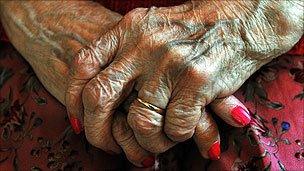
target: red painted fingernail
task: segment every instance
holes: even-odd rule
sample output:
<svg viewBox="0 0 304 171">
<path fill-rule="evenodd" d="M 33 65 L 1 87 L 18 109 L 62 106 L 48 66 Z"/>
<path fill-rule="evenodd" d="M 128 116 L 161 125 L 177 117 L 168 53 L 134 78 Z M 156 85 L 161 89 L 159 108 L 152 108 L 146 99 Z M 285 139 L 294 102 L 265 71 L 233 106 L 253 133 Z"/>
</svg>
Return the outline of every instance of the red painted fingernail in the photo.
<svg viewBox="0 0 304 171">
<path fill-rule="evenodd" d="M 142 165 L 145 167 L 152 167 L 154 165 L 155 161 L 155 157 L 154 156 L 150 156 L 148 157 L 142 161 Z"/>
<path fill-rule="evenodd" d="M 236 106 L 236 107 L 232 109 L 231 114 L 233 118 L 235 121 L 243 126 L 246 126 L 251 120 L 250 116 L 247 110 L 246 111 L 243 107 L 239 106 Z"/>
<path fill-rule="evenodd" d="M 73 129 L 76 134 L 79 134 L 82 130 L 82 126 L 80 120 L 76 118 L 72 117 L 70 117 L 70 122 Z"/>
<path fill-rule="evenodd" d="M 218 160 L 220 159 L 220 155 L 221 151 L 220 148 L 220 144 L 217 140 L 210 148 L 208 152 L 209 158 L 212 160 Z"/>
</svg>

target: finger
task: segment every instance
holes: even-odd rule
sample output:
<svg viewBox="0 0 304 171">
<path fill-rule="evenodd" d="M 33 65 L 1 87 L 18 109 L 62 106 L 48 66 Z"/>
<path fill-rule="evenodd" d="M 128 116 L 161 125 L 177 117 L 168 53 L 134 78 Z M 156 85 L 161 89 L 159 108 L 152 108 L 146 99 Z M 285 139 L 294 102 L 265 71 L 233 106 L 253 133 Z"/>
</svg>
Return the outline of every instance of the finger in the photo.
<svg viewBox="0 0 304 171">
<path fill-rule="evenodd" d="M 128 122 L 133 131 L 138 142 L 143 148 L 151 152 L 156 153 L 160 153 L 165 151 L 175 145 L 175 142 L 171 141 L 163 132 L 164 118 L 163 114 L 143 104 L 150 104 L 160 109 L 165 109 L 170 97 L 170 91 L 169 84 L 166 80 L 164 76 L 160 76 L 162 71 L 158 71 L 160 72 L 155 73 L 153 77 L 148 81 L 146 81 L 140 89 L 138 95 L 139 100 L 135 100 L 131 105 L 128 115 Z"/>
<path fill-rule="evenodd" d="M 186 140 L 190 138 L 193 134 L 196 126 L 201 116 L 201 108 L 205 106 L 206 100 L 204 90 L 209 85 L 205 85 L 206 78 L 202 75 L 194 68 L 187 68 L 184 72 L 180 77 L 181 78 L 174 89 L 171 99 L 167 108 L 164 130 L 168 137 L 174 141 L 181 142 Z"/>
<path fill-rule="evenodd" d="M 87 82 L 95 75 L 99 72 L 100 68 L 100 64 L 95 55 L 92 55 L 92 49 L 82 49 L 76 57 L 73 62 L 72 67 L 70 74 L 70 81 L 69 79 L 68 87 L 66 93 L 66 105 L 68 116 L 69 116 L 70 122 L 75 133 L 79 134 L 81 132 L 82 128 L 82 115 L 83 109 L 81 95 L 83 89 Z"/>
<path fill-rule="evenodd" d="M 82 49 L 75 57 L 72 62 L 70 71 L 68 85 L 65 97 L 66 103 L 67 112 L 73 129 L 75 133 L 80 133 L 82 129 L 83 117 L 83 108 L 82 101 L 81 97 L 82 91 L 87 82 L 97 74 L 101 69 L 103 67 L 112 61 L 113 57 L 116 52 L 118 46 L 119 40 L 119 34 L 117 29 L 113 29 L 87 47 Z"/>
<path fill-rule="evenodd" d="M 245 106 L 234 96 L 229 96 L 221 99 L 217 99 L 215 100 L 210 104 L 213 111 L 227 123 L 233 126 L 238 127 L 243 127 L 249 124 L 251 120 L 251 118 L 249 112 Z"/>
<path fill-rule="evenodd" d="M 209 158 L 213 160 L 218 160 L 220 157 L 220 137 L 217 126 L 215 122 L 209 114 L 204 111 L 203 111 L 200 119 L 195 129 L 194 138 L 195 141 L 201 154 L 204 158 Z"/>
<path fill-rule="evenodd" d="M 154 165 L 155 158 L 154 155 L 143 149 L 137 142 L 135 138 L 132 130 L 129 126 L 127 122 L 127 116 L 120 112 L 115 112 L 114 121 L 113 120 L 112 131 L 113 135 L 115 139 L 118 144 L 123 150 L 126 156 L 130 162 L 139 167 L 150 167 Z"/>
<path fill-rule="evenodd" d="M 136 68 L 131 67 L 132 63 L 131 61 L 124 61 L 123 57 L 120 61 L 113 61 L 107 68 L 102 71 L 92 79 L 87 84 L 84 89 L 82 94 L 82 98 L 84 107 L 84 121 L 85 133 L 88 140 L 91 144 L 106 151 L 110 150 L 116 153 L 120 152 L 120 149 L 113 138 L 111 131 L 112 115 L 116 107 L 118 107 L 121 101 L 129 94 L 132 89 L 133 85 L 133 81 L 136 77 Z"/>
<path fill-rule="evenodd" d="M 163 131 L 164 118 L 165 117 L 160 114 L 152 110 L 150 110 L 143 106 L 137 103 L 140 103 L 136 100 L 131 106 L 129 111 L 128 118 L 128 122 L 130 126 L 134 132 L 136 139 L 141 146 L 145 149 L 153 153 L 161 153 L 166 151 L 170 148 L 174 146 L 176 143 L 167 138 Z"/>
<path fill-rule="evenodd" d="M 143 103 L 147 104 L 146 106 L 139 102 L 138 100 L 133 103 L 130 109 L 128 116 L 128 122 L 130 126 L 133 130 L 136 138 L 141 146 L 142 146 L 149 151 L 157 153 L 163 152 L 171 147 L 176 143 L 167 137 L 167 135 L 163 132 L 164 118 L 164 113 L 160 113 L 148 105 L 151 105 L 159 109 L 166 109 L 169 101 L 172 97 L 171 94 L 175 84 L 174 84 L 179 74 L 178 72 L 184 70 L 184 66 L 183 64 L 188 62 L 190 58 L 185 58 L 182 56 L 193 56 L 193 52 L 194 48 L 192 45 L 181 43 L 175 42 L 167 46 L 171 47 L 164 53 L 162 57 L 162 61 L 158 63 L 157 70 L 153 71 L 151 75 L 142 85 L 139 89 L 138 97 Z M 199 117 L 199 115 L 196 123 L 193 123 L 193 132 Z M 175 132 L 174 128 L 172 129 L 170 133 Z M 192 132 L 191 135 L 187 135 L 187 138 L 193 134 Z M 200 114 L 200 108 L 199 111 Z"/>
</svg>

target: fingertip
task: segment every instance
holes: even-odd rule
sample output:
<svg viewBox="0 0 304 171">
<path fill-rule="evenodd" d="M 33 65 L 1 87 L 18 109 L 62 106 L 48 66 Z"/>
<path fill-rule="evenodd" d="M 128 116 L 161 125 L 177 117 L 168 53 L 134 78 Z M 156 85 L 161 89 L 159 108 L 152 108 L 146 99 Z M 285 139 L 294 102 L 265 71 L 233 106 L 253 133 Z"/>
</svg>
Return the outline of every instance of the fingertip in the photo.
<svg viewBox="0 0 304 171">
<path fill-rule="evenodd" d="M 218 141 L 214 142 L 211 146 L 208 151 L 208 155 L 211 160 L 219 160 L 220 158 L 221 151 L 220 148 L 220 143 L 221 142 Z"/>
<path fill-rule="evenodd" d="M 235 121 L 236 122 L 242 126 L 245 126 L 249 124 L 251 120 L 251 118 L 249 112 L 247 110 L 240 106 L 238 106 L 234 107 L 231 111 L 231 115 L 232 117 Z"/>
<path fill-rule="evenodd" d="M 146 167 L 152 167 L 154 165 L 155 161 L 155 157 L 153 156 L 148 156 L 148 157 L 144 159 L 141 163 L 143 166 L 144 167 L 148 168 Z"/>
<path fill-rule="evenodd" d="M 234 96 L 233 95 L 223 98 L 214 100 L 211 104 L 212 110 L 227 123 L 235 127 L 243 127 L 249 124 L 251 120 L 250 114 L 249 112 L 243 103 Z"/>
<path fill-rule="evenodd" d="M 83 128 L 81 123 L 79 119 L 74 117 L 70 117 L 70 120 L 69 118 L 71 126 L 73 130 L 76 134 L 80 134 Z"/>
<path fill-rule="evenodd" d="M 212 160 L 218 160 L 220 156 L 221 151 L 220 150 L 220 137 L 219 132 L 217 126 L 215 122 L 210 115 L 203 110 L 203 112 L 198 125 L 197 125 L 195 130 L 194 139 L 200 152 L 203 157 L 208 159 L 208 158 Z"/>
</svg>

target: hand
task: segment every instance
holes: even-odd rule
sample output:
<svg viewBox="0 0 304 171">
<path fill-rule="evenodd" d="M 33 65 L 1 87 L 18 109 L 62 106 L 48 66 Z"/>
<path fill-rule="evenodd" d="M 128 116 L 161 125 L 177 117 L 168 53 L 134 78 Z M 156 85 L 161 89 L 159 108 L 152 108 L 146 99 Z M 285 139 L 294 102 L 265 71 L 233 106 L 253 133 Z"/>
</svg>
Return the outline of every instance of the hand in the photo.
<svg viewBox="0 0 304 171">
<path fill-rule="evenodd" d="M 104 59 L 99 62 L 103 68 L 116 58 L 104 71 L 93 73 L 98 75 L 89 82 L 83 92 L 86 134 L 91 143 L 102 148 L 106 147 L 100 137 L 108 132 L 113 111 L 124 97 L 131 91 L 132 87 L 136 82 L 136 88 L 139 92 L 139 98 L 160 108 L 167 108 L 166 115 L 162 124 L 161 119 L 153 123 L 160 127 L 164 124 L 165 131 L 170 139 L 165 136 L 161 130 L 150 129 L 154 125 L 140 125 L 140 123 L 152 123 L 155 112 L 141 109 L 135 103 L 131 106 L 128 120 L 140 145 L 154 152 L 166 150 L 158 147 L 166 142 L 181 141 L 191 137 L 201 117 L 201 108 L 217 97 L 225 97 L 237 89 L 256 69 L 287 49 L 296 41 L 298 35 L 290 33 L 295 29 L 287 29 L 284 33 L 277 34 L 270 25 L 256 35 L 249 30 L 251 25 L 259 21 L 251 18 L 249 14 L 239 20 L 233 16 L 223 16 L 215 14 L 213 4 L 208 2 L 205 7 L 209 18 L 198 10 L 194 10 L 195 4 L 186 5 L 169 9 L 165 8 L 157 9 L 140 9 L 127 14 L 119 25 L 96 43 L 95 52 Z M 270 46 L 264 35 L 270 36 L 275 41 L 283 40 L 278 46 L 274 45 Z M 247 36 L 256 38 L 264 43 L 250 41 Z M 228 18 L 228 22 L 218 22 L 223 18 L 215 18 L 219 16 Z M 102 128 L 106 128 L 100 134 L 97 130 Z M 296 27 L 289 27 L 291 23 L 287 23 L 288 28 L 298 28 Z M 114 142 L 113 137 L 107 142 Z M 277 53 L 277 48 L 283 51 Z M 167 15 L 169 11 L 172 15 Z M 255 29 L 252 25 L 251 29 Z"/>
<path fill-rule="evenodd" d="M 127 115 L 121 111 L 117 110 L 114 115 L 114 120 L 112 126 L 112 134 L 115 140 L 125 153 L 128 159 L 135 165 L 139 167 L 143 166 L 148 167 L 154 164 L 154 155 L 141 147 L 136 140 L 133 132 L 127 122 Z M 77 65 L 73 65 L 73 72 L 71 72 L 71 78 L 69 88 L 67 92 L 67 100 L 66 102 L 70 120 L 82 120 L 82 112 L 81 91 L 86 84 L 91 79 L 87 79 L 92 69 L 100 71 L 100 67 L 92 67 L 92 65 L 88 65 L 88 61 L 96 61 L 100 60 L 91 60 L 97 56 L 89 55 L 84 56 L 78 55 L 75 59 Z M 210 115 L 206 113 L 202 117 L 196 128 L 194 139 L 198 146 L 201 153 L 205 158 L 218 159 L 220 153 L 218 128 Z M 237 109 L 242 108 L 247 111 L 244 105 L 233 96 L 216 100 L 212 103 L 212 109 L 221 116 L 228 123 L 239 126 L 233 118 L 229 116 L 237 113 Z M 109 152 L 109 150 L 115 148 L 117 144 L 107 144 L 106 138 L 100 138 L 111 136 L 107 131 L 95 129 L 96 135 L 93 140 L 88 140 L 93 144 L 102 149 Z M 138 96 L 134 93 L 127 98 L 122 105 L 125 111 L 129 111 L 129 104 Z M 164 147 L 168 148 L 174 145 L 174 142 L 169 144 L 161 145 L 160 148 Z M 75 132 L 80 132 L 80 128 L 72 124 Z M 162 128 L 158 125 L 154 125 L 156 129 L 160 130 Z M 159 115 L 160 119 L 163 119 L 163 116 Z M 249 116 L 245 115 L 249 120 Z M 98 62 L 95 64 L 98 65 Z"/>
<path fill-rule="evenodd" d="M 137 166 L 149 166 L 153 160 L 153 155 L 141 147 L 136 140 L 132 130 L 128 124 L 126 119 L 127 115 L 117 110 L 114 115 L 114 121 L 112 127 L 112 133 L 110 128 L 109 132 L 107 127 L 99 128 L 97 124 L 85 126 L 90 128 L 96 126 L 96 128 L 91 130 L 95 133 L 95 136 L 88 136 L 88 140 L 94 145 L 108 152 L 110 150 L 119 154 L 120 149 L 115 142 L 111 143 L 116 141 L 126 154 L 127 158 L 134 164 Z M 100 72 L 102 67 L 100 61 L 104 61 L 103 56 L 95 56 L 97 50 L 105 45 L 95 46 L 93 45 L 86 49 L 82 49 L 80 53 L 75 58 L 71 69 L 69 85 L 67 90 L 66 99 L 66 104 L 70 120 L 75 131 L 78 134 L 81 130 L 81 125 L 83 116 L 82 93 L 83 89 L 90 80 Z M 219 146 L 219 136 L 217 127 L 211 116 L 206 114 L 207 115 L 202 115 L 201 121 L 196 128 L 195 137 L 194 137 L 203 156 L 207 158 L 217 159 L 220 153 Z M 212 104 L 211 108 L 228 123 L 235 126 L 242 126 L 250 121 L 250 117 L 246 114 L 247 111 L 244 105 L 234 97 L 230 95 L 230 97 L 215 100 Z M 238 122 L 230 116 L 237 114 L 240 108 L 243 108 L 245 119 L 248 118 L 243 125 Z M 154 145 L 155 151 L 163 151 L 173 146 L 176 143 L 172 142 L 166 143 L 162 142 L 162 144 Z M 132 94 L 125 100 L 123 105 L 125 109 L 124 111 L 129 111 L 129 104 L 135 99 L 137 95 Z M 155 130 L 160 130 L 162 129 L 161 125 L 154 125 Z M 163 116 L 157 115 L 162 120 L 163 122 Z M 102 122 L 102 120 L 96 120 L 96 123 Z M 92 102 L 99 100 L 97 99 L 91 99 Z M 105 126 L 111 126 L 111 121 L 108 122 L 110 123 Z M 100 43 L 105 41 L 96 41 Z M 93 118 L 95 116 L 87 116 Z M 101 87 L 96 85 L 99 89 Z M 112 134 L 114 136 L 114 140 L 113 139 Z M 109 142 L 109 139 L 113 141 Z M 90 99 L 88 98 L 83 98 L 84 99 Z"/>
</svg>

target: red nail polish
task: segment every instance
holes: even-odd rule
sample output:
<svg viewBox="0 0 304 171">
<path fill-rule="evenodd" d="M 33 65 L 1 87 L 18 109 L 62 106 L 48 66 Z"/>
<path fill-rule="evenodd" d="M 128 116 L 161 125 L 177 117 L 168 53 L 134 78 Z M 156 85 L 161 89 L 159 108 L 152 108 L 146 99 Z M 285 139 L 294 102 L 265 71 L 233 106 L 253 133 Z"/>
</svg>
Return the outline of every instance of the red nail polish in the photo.
<svg viewBox="0 0 304 171">
<path fill-rule="evenodd" d="M 76 134 L 79 134 L 82 130 L 82 126 L 80 120 L 76 118 L 72 117 L 70 117 L 70 122 L 73 129 Z"/>
<path fill-rule="evenodd" d="M 209 158 L 212 160 L 218 160 L 220 159 L 220 155 L 221 151 L 220 148 L 220 144 L 217 140 L 210 148 L 208 152 Z"/>
<path fill-rule="evenodd" d="M 235 121 L 243 126 L 246 126 L 251 120 L 249 113 L 243 108 L 240 106 L 236 106 L 236 107 L 232 109 L 231 114 L 231 115 Z"/>
<path fill-rule="evenodd" d="M 150 156 L 148 157 L 142 161 L 142 165 L 145 167 L 152 167 L 154 165 L 155 161 L 155 157 L 154 156 Z"/>
</svg>

